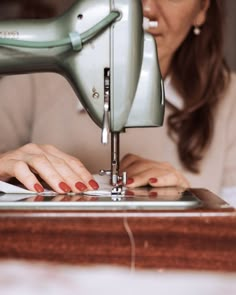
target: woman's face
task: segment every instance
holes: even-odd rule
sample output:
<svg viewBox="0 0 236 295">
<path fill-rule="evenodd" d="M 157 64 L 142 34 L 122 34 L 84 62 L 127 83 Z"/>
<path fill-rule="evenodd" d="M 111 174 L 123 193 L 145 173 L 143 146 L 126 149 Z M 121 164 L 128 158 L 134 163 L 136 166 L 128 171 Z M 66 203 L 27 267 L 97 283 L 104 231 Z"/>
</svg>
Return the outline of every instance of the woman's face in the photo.
<svg viewBox="0 0 236 295">
<path fill-rule="evenodd" d="M 149 29 L 148 32 L 154 35 L 158 48 L 158 53 L 161 70 L 163 77 L 167 76 L 172 57 L 186 37 L 190 29 L 194 26 L 200 26 L 204 24 L 206 18 L 206 14 L 210 1 L 211 0 L 142 0 L 143 6 L 144 16 L 153 21 L 158 21 L 158 27 Z"/>
</svg>

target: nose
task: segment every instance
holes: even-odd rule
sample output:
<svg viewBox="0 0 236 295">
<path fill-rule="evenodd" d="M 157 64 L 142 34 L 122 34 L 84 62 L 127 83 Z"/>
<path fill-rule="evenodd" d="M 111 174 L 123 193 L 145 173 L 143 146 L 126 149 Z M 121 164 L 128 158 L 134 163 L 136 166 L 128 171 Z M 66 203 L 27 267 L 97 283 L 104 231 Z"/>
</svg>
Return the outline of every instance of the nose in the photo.
<svg viewBox="0 0 236 295">
<path fill-rule="evenodd" d="M 143 15 L 149 19 L 152 20 L 157 20 L 158 16 L 157 4 L 156 0 L 142 0 L 143 10 Z"/>
</svg>

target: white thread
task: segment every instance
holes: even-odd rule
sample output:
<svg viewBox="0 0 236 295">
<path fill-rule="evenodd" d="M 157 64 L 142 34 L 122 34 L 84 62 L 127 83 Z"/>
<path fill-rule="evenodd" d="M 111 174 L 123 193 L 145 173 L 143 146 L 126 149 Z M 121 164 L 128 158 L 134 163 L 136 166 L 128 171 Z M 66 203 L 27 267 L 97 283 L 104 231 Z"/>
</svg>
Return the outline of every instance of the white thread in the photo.
<svg viewBox="0 0 236 295">
<path fill-rule="evenodd" d="M 128 235 L 130 241 L 131 249 L 131 271 L 135 271 L 135 262 L 136 250 L 134 237 L 132 232 L 129 226 L 128 222 L 127 217 L 124 217 L 123 221 L 124 227 Z"/>
</svg>

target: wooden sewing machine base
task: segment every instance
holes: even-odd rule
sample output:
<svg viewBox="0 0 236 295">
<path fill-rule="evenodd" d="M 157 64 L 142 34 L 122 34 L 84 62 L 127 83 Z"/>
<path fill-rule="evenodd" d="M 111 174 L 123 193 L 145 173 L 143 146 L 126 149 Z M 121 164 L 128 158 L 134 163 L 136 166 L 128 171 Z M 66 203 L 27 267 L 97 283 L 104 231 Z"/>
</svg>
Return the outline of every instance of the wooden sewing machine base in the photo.
<svg viewBox="0 0 236 295">
<path fill-rule="evenodd" d="M 45 211 L 41 210 L 0 210 L 0 258 L 21 259 L 74 264 L 82 266 L 87 265 L 112 265 L 136 268 L 157 269 L 178 269 L 236 271 L 236 211 L 222 200 L 207 190 L 201 189 L 192 190 L 203 203 L 203 207 L 187 210 L 151 210 L 147 211 L 137 210 L 114 210 L 94 211 L 66 210 L 62 211 L 52 210 Z"/>
</svg>

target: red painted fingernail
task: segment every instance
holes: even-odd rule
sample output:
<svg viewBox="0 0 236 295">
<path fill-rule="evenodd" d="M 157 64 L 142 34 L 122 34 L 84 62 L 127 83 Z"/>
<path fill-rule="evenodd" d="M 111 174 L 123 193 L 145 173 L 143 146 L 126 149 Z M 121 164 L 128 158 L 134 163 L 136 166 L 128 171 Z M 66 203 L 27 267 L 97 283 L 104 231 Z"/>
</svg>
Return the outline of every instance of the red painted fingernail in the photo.
<svg viewBox="0 0 236 295">
<path fill-rule="evenodd" d="M 39 184 L 37 182 L 34 186 L 35 191 L 38 193 L 40 193 L 44 192 L 44 188 Z"/>
<path fill-rule="evenodd" d="M 87 190 L 87 186 L 81 182 L 77 182 L 75 185 L 75 186 L 78 190 L 83 191 Z"/>
<path fill-rule="evenodd" d="M 133 183 L 134 181 L 134 179 L 132 178 L 128 178 L 127 181 L 127 185 L 129 185 Z"/>
<path fill-rule="evenodd" d="M 94 180 L 90 180 L 89 183 L 90 186 L 95 190 L 97 190 L 99 187 L 98 183 Z"/>
<path fill-rule="evenodd" d="M 156 178 L 150 178 L 149 181 L 150 183 L 154 183 L 153 184 L 158 182 L 158 179 Z"/>
<path fill-rule="evenodd" d="M 65 192 L 67 193 L 71 191 L 71 188 L 64 182 L 60 182 L 59 185 L 60 189 L 61 189 Z"/>
</svg>

